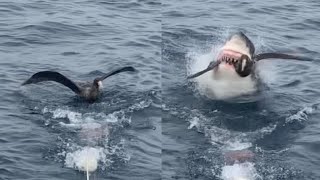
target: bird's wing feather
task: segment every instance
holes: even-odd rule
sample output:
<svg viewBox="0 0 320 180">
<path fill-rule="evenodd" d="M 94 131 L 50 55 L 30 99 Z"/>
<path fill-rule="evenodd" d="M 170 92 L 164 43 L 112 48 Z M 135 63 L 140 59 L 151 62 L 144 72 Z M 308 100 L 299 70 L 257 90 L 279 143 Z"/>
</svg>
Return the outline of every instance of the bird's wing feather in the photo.
<svg viewBox="0 0 320 180">
<path fill-rule="evenodd" d="M 135 69 L 133 67 L 129 66 L 125 67 L 119 68 L 110 72 L 99 78 L 97 78 L 97 80 L 102 81 L 107 78 L 111 76 L 122 72 L 129 71 L 135 71 Z"/>
<path fill-rule="evenodd" d="M 80 90 L 79 86 L 69 79 L 63 75 L 57 72 L 51 71 L 42 71 L 37 73 L 36 73 L 29 78 L 29 79 L 25 81 L 22 85 L 32 84 L 45 81 L 54 81 L 62 84 L 69 88 L 74 92 L 77 94 L 79 94 L 81 90 Z"/>
<path fill-rule="evenodd" d="M 254 60 L 258 61 L 264 59 L 272 59 L 270 58 L 279 59 L 292 59 L 306 61 L 312 61 L 312 59 L 311 58 L 298 56 L 288 54 L 280 53 L 260 53 L 262 54 L 257 54 L 254 58 Z"/>
<path fill-rule="evenodd" d="M 220 61 L 214 61 L 210 62 L 209 66 L 205 69 L 201 71 L 191 75 L 187 77 L 187 79 L 191 79 L 199 76 L 211 70 L 212 70 L 220 64 Z"/>
</svg>

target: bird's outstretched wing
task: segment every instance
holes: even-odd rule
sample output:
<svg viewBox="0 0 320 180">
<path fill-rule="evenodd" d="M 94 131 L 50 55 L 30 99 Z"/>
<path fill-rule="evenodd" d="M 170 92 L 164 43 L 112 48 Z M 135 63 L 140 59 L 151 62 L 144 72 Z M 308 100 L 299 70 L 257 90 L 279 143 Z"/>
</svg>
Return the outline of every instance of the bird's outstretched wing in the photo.
<svg viewBox="0 0 320 180">
<path fill-rule="evenodd" d="M 54 81 L 62 84 L 69 88 L 74 92 L 77 94 L 79 94 L 81 90 L 80 89 L 75 83 L 63 75 L 57 72 L 51 71 L 40 71 L 42 72 L 38 72 L 33 75 L 27 80 L 23 83 L 22 84 L 22 85 L 33 84 L 40 82 L 47 81 Z"/>
<path fill-rule="evenodd" d="M 212 61 L 207 68 L 201 71 L 187 77 L 187 79 L 191 79 L 199 76 L 211 70 L 212 70 L 220 64 L 220 61 Z"/>
<path fill-rule="evenodd" d="M 119 73 L 129 71 L 133 71 L 131 72 L 135 71 L 135 68 L 131 67 L 132 66 L 129 66 L 120 68 L 117 69 L 112 71 L 101 77 L 95 79 L 101 81 L 102 81 L 107 78 L 114 75 Z"/>
<path fill-rule="evenodd" d="M 262 53 L 260 54 L 256 54 L 258 55 L 254 56 L 254 60 L 259 61 L 259 60 L 268 59 L 272 59 L 270 58 L 277 59 L 292 59 L 304 61 L 312 61 L 312 59 L 307 57 L 298 56 L 292 55 L 281 53 Z"/>
</svg>

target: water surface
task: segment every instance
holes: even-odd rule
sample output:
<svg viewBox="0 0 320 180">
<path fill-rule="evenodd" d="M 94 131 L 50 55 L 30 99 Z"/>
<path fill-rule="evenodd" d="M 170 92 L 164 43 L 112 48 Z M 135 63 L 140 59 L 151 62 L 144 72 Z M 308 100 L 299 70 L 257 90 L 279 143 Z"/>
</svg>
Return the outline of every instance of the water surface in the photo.
<svg viewBox="0 0 320 180">
<path fill-rule="evenodd" d="M 162 179 L 226 179 L 232 175 L 239 176 L 244 173 L 251 179 L 319 179 L 320 175 L 317 170 L 320 160 L 317 150 L 320 144 L 318 130 L 320 126 L 318 108 L 319 98 L 319 49 L 319 37 L 315 36 L 319 30 L 320 26 L 316 10 L 320 5 L 317 1 L 302 2 L 298 1 L 240 1 L 212 1 L 202 0 L 192 1 L 163 1 L 162 34 L 163 49 L 162 54 L 163 64 L 162 68 L 163 108 L 162 131 L 163 135 L 162 168 Z M 186 81 L 186 76 L 194 68 L 194 62 L 202 61 L 219 48 L 230 34 L 237 31 L 243 31 L 255 44 L 257 53 L 272 51 L 292 52 L 314 58 L 315 62 L 304 62 L 285 60 L 272 60 L 259 63 L 258 70 L 262 81 L 267 87 L 260 95 L 259 100 L 252 102 L 238 103 L 210 100 L 201 94 L 197 85 Z M 227 152 L 246 149 L 254 152 L 255 158 L 253 162 L 230 166 L 225 164 L 224 157 Z"/>
<path fill-rule="evenodd" d="M 160 179 L 161 148 L 160 69 L 161 59 L 160 54 L 161 42 L 160 3 L 148 1 L 88 1 L 84 0 L 55 2 L 51 1 L 22 1 L 0 2 L 1 27 L 0 32 L 1 40 L 0 45 L 1 89 L 0 104 L 1 134 L 0 179 L 86 179 L 85 174 L 79 170 L 87 157 L 98 162 L 98 168 L 90 177 L 94 179 Z M 99 101 L 93 104 L 89 104 L 76 97 L 73 92 L 59 84 L 49 82 L 21 87 L 21 83 L 37 71 L 50 70 L 57 71 L 76 81 L 91 81 L 95 78 L 114 69 L 129 65 L 135 67 L 138 71 L 134 73 L 122 73 L 105 80 L 103 94 Z"/>
</svg>

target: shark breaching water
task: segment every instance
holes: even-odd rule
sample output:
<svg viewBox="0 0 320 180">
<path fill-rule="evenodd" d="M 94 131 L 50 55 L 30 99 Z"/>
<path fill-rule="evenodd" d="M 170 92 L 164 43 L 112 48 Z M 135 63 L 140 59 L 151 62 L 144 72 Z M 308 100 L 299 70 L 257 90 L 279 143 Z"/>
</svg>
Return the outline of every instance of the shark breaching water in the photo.
<svg viewBox="0 0 320 180">
<path fill-rule="evenodd" d="M 238 32 L 230 36 L 225 43 L 221 49 L 218 55 L 216 60 L 210 62 L 207 68 L 203 70 L 192 75 L 188 76 L 188 79 L 197 78 L 205 78 L 206 90 L 216 99 L 228 99 L 241 96 L 242 95 L 248 95 L 253 93 L 258 90 L 259 79 L 257 75 L 256 68 L 257 63 L 261 60 L 268 59 L 291 59 L 307 61 L 311 61 L 311 58 L 304 57 L 281 53 L 267 53 L 255 54 L 255 49 L 254 45 L 248 37 L 242 32 Z"/>
</svg>

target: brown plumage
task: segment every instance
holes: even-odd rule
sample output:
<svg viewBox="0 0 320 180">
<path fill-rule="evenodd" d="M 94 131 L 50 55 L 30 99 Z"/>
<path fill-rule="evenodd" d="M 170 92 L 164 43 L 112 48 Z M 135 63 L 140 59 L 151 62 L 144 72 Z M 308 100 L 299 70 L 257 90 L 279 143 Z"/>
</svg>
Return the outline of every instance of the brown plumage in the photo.
<svg viewBox="0 0 320 180">
<path fill-rule="evenodd" d="M 102 85 L 102 81 L 108 77 L 109 77 L 116 74 L 127 71 L 135 71 L 134 67 L 128 66 L 127 67 L 123 67 L 110 72 L 105 75 L 101 77 L 95 78 L 93 82 L 84 84 L 76 83 L 69 79 L 63 75 L 57 72 L 51 71 L 43 71 L 36 73 L 23 83 L 22 84 L 22 85 L 33 84 L 40 82 L 47 81 L 54 81 L 59 83 L 62 84 L 70 89 L 78 95 L 83 98 L 89 102 L 93 102 L 97 100 L 100 94 L 100 92 Z"/>
</svg>

